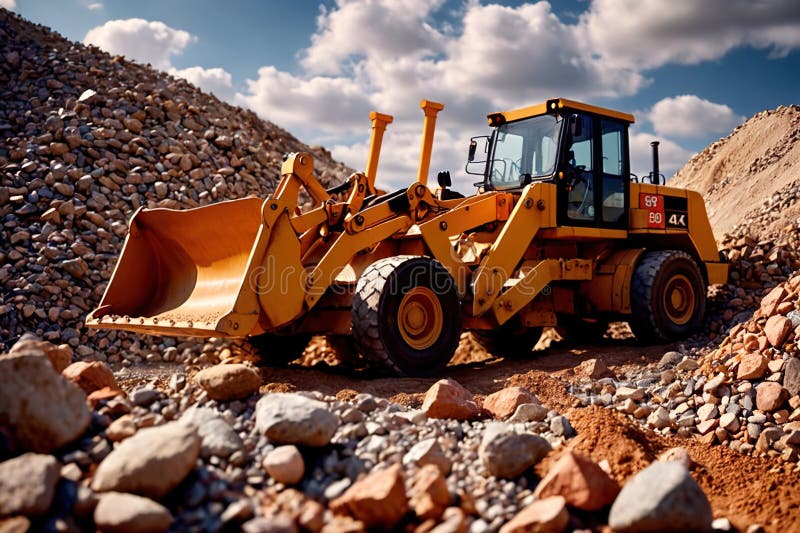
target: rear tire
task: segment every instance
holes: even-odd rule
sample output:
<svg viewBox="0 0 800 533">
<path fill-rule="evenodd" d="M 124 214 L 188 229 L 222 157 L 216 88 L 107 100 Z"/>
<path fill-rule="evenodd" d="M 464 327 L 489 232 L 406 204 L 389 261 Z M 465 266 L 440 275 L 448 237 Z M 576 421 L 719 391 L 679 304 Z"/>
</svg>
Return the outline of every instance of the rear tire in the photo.
<svg viewBox="0 0 800 533">
<path fill-rule="evenodd" d="M 357 348 L 368 360 L 383 366 L 398 375 L 424 376 L 433 374 L 442 369 L 451 359 L 459 342 L 461 330 L 461 314 L 460 303 L 453 279 L 439 262 L 428 257 L 410 256 L 395 256 L 377 261 L 368 267 L 359 279 L 352 305 L 352 331 Z"/>
<path fill-rule="evenodd" d="M 488 353 L 508 359 L 518 359 L 530 356 L 531 352 L 541 338 L 544 327 L 534 327 L 530 328 L 520 325 L 514 317 L 495 330 L 472 330 L 471 335 Z"/>
<path fill-rule="evenodd" d="M 631 304 L 632 316 L 629 322 L 632 331 L 639 340 L 645 342 L 671 341 L 685 338 L 696 332 L 702 327 L 705 314 L 706 290 L 704 281 L 696 262 L 685 252 L 673 250 L 646 252 L 634 271 L 631 287 Z"/>
<path fill-rule="evenodd" d="M 265 364 L 276 367 L 282 367 L 287 365 L 302 356 L 311 339 L 311 335 L 306 334 L 288 335 L 279 335 L 272 333 L 263 334 L 249 337 L 245 341 L 248 349 L 258 355 Z"/>
</svg>

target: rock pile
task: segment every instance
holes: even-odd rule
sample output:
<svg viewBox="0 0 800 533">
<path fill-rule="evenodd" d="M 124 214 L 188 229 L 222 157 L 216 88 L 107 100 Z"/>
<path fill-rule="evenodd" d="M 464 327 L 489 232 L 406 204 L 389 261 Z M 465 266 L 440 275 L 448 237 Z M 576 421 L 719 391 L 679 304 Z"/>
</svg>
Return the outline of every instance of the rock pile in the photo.
<svg viewBox="0 0 800 533">
<path fill-rule="evenodd" d="M 0 344 L 10 345 L 26 330 L 56 344 L 64 343 L 75 349 L 79 358 L 114 362 L 175 359 L 205 362 L 216 359 L 220 342 L 210 344 L 134 336 L 118 332 L 82 332 L 83 319 L 101 297 L 125 237 L 130 216 L 138 207 L 163 207 L 184 209 L 251 195 L 265 197 L 275 186 L 285 152 L 306 151 L 314 152 L 317 174 L 326 185 L 345 177 L 349 171 L 322 148 L 310 149 L 281 128 L 259 119 L 254 113 L 227 105 L 182 80 L 144 66 L 65 39 L 46 28 L 28 22 L 0 8 L 0 178 L 0 287 Z"/>
<path fill-rule="evenodd" d="M 745 198 L 756 200 L 768 199 L 775 208 L 786 200 L 786 192 L 800 176 L 800 105 L 787 105 L 757 113 L 724 138 L 711 144 L 692 158 L 670 181 L 670 185 L 689 188 L 698 191 L 705 197 L 711 223 L 719 235 L 730 232 L 735 233 L 736 228 L 746 224 L 741 200 Z M 773 217 L 778 223 L 778 229 L 800 215 L 800 210 L 795 206 L 783 211 L 775 210 Z"/>
<path fill-rule="evenodd" d="M 708 350 L 697 359 L 675 352 L 668 353 L 655 368 L 646 369 L 627 380 L 607 378 L 585 383 L 579 396 L 585 404 L 597 404 L 615 407 L 659 431 L 687 436 L 694 435 L 711 444 L 722 443 L 744 453 L 779 457 L 796 464 L 800 458 L 800 338 L 800 275 L 795 275 L 770 290 L 749 319 L 734 326 L 716 348 Z"/>
<path fill-rule="evenodd" d="M 239 527 L 245 531 L 350 531 L 406 529 L 420 531 L 562 531 L 568 523 L 579 529 L 616 521 L 632 532 L 669 522 L 671 516 L 686 520 L 678 502 L 690 496 L 708 508 L 708 502 L 683 465 L 676 463 L 669 487 L 633 507 L 620 503 L 626 494 L 601 465 L 564 447 L 575 433 L 564 416 L 542 406 L 531 391 L 519 386 L 502 389 L 481 401 L 454 380 L 441 380 L 428 390 L 421 409 L 413 409 L 362 393 L 347 401 L 313 392 L 277 393 L 240 392 L 235 399 L 216 401 L 207 393 L 220 385 L 219 381 L 172 379 L 169 390 L 144 386 L 124 393 L 104 363 L 75 363 L 59 374 L 43 351 L 30 348 L 25 353 L 0 355 L 0 364 L 17 365 L 0 373 L 22 383 L 40 374 L 51 380 L 50 390 L 69 389 L 81 402 L 51 409 L 73 409 L 50 418 L 28 417 L 0 427 L 3 435 L 27 434 L 31 427 L 44 433 L 66 425 L 74 429 L 57 448 L 42 450 L 29 441 L 13 441 L 16 447 L 0 449 L 0 524 L 22 523 L 35 529 L 100 529 L 118 531 L 203 531 Z M 557 455 L 540 481 L 533 468 L 551 453 Z M 710 519 L 704 511 L 685 527 L 708 528 Z M 39 361 L 39 366 L 17 364 L 20 358 Z M 237 380 L 240 372 L 232 372 L 228 379 Z"/>
</svg>

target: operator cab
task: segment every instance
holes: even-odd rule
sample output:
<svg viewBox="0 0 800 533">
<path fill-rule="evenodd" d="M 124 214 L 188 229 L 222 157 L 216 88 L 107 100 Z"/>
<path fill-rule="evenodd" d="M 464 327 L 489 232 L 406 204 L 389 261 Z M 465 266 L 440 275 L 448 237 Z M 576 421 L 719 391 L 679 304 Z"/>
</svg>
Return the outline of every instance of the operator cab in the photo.
<svg viewBox="0 0 800 533">
<path fill-rule="evenodd" d="M 635 121 L 632 115 L 563 99 L 554 99 L 542 104 L 508 112 L 494 113 L 487 118 L 494 131 L 485 138 L 485 161 L 474 161 L 478 138 L 471 139 L 467 170 L 470 174 L 470 165 L 484 163 L 482 186 L 484 190 L 518 190 L 535 181 L 555 182 L 558 186 L 558 225 L 563 226 L 580 226 L 622 228 L 627 226 L 628 200 L 629 167 L 628 126 Z"/>
</svg>

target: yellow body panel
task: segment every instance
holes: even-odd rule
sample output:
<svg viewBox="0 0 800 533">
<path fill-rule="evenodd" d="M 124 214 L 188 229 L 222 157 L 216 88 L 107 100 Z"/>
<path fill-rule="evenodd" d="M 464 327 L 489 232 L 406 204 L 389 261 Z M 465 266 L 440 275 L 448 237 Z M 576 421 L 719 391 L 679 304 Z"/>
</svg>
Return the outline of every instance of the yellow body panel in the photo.
<svg viewBox="0 0 800 533">
<path fill-rule="evenodd" d="M 551 183 L 536 182 L 525 187 L 508 220 L 503 227 L 496 241 L 473 275 L 473 293 L 474 297 L 472 314 L 476 316 L 489 310 L 504 284 L 512 275 L 533 239 L 542 228 L 554 227 L 556 223 L 556 185 Z"/>
</svg>

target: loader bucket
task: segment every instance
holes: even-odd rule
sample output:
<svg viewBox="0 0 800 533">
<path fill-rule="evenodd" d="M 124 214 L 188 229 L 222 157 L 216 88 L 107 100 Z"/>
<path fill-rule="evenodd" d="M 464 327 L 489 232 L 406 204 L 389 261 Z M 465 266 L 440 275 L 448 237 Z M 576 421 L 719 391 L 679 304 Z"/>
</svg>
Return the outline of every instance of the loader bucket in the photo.
<svg viewBox="0 0 800 533">
<path fill-rule="evenodd" d="M 259 307 L 254 299 L 244 316 L 234 311 L 241 294 L 249 298 L 246 281 L 248 267 L 261 225 L 262 199 L 246 198 L 188 210 L 155 209 L 138 211 L 131 220 L 129 233 L 117 265 L 99 307 L 86 319 L 87 326 L 109 328 L 155 334 L 202 336 L 245 336 L 258 319 Z"/>
</svg>

